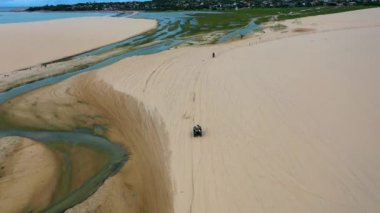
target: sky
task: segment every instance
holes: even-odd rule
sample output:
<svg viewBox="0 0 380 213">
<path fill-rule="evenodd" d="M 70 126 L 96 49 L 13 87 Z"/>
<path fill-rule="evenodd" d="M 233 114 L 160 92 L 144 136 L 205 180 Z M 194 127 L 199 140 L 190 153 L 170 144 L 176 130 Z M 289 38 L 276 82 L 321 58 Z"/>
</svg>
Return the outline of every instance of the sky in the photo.
<svg viewBox="0 0 380 213">
<path fill-rule="evenodd" d="M 118 2 L 133 1 L 131 0 L 0 0 L 0 7 L 15 7 L 20 6 L 18 7 L 25 6 L 32 6 L 45 5 L 50 4 L 48 5 L 65 4 L 73 4 L 77 3 L 94 2 Z M 143 1 L 141 0 L 136 0 L 139 1 Z"/>
</svg>

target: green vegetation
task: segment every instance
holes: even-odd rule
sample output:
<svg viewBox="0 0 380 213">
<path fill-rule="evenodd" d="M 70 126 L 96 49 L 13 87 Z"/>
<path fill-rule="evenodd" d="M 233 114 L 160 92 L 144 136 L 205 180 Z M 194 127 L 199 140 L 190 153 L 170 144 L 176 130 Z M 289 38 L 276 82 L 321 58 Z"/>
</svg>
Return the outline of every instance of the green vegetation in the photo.
<svg viewBox="0 0 380 213">
<path fill-rule="evenodd" d="M 196 24 L 186 23 L 182 26 L 186 36 L 189 36 L 217 31 L 228 31 L 240 28 L 246 26 L 253 18 L 258 25 L 272 20 L 281 20 L 311 16 L 326 14 L 336 13 L 355 10 L 370 8 L 370 6 L 338 6 L 334 7 L 328 6 L 322 7 L 311 7 L 307 8 L 303 7 L 285 8 L 257 8 L 249 9 L 251 8 L 215 13 L 194 14 Z"/>
</svg>

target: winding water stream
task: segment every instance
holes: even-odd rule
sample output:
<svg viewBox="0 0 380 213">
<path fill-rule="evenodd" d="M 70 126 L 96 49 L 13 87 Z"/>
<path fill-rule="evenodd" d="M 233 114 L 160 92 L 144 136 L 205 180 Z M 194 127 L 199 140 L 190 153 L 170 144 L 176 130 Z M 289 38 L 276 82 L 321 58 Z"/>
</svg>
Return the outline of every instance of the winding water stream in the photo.
<svg viewBox="0 0 380 213">
<path fill-rule="evenodd" d="M 126 48 L 133 46 L 134 48 L 90 66 L 86 68 L 60 75 L 51 77 L 14 88 L 5 92 L 0 93 L 0 105 L 13 98 L 45 86 L 54 84 L 81 73 L 92 71 L 109 65 L 125 58 L 138 55 L 152 54 L 166 50 L 189 41 L 190 38 L 184 39 L 182 35 L 182 27 L 189 19 L 191 24 L 196 24 L 191 17 L 191 12 L 173 12 L 169 13 L 139 13 L 133 17 L 140 18 L 158 19 L 159 24 L 156 30 L 119 42 L 72 57 L 75 58 L 81 58 L 102 53 L 118 48 Z M 75 146 L 83 146 L 93 149 L 105 156 L 107 159 L 104 166 L 93 176 L 86 181 L 78 188 L 70 192 L 47 207 L 43 212 L 61 212 L 85 200 L 100 187 L 106 179 L 119 171 L 127 160 L 128 157 L 127 152 L 124 148 L 111 142 L 105 138 L 93 135 L 92 130 L 74 130 L 70 132 L 52 131 L 33 131 L 22 129 L 0 129 L 0 137 L 11 136 L 19 136 L 29 138 L 45 144 L 52 149 L 59 144 L 64 144 L 75 148 Z M 246 34 L 257 27 L 253 22 L 250 25 L 242 29 L 238 29 L 221 38 L 220 42 L 225 42 L 240 34 Z M 55 151 L 61 152 L 64 157 L 65 174 L 60 175 L 69 178 L 76 175 L 70 172 L 72 164 L 69 154 L 66 149 L 60 149 Z M 60 183 L 65 183 L 65 178 L 61 177 Z"/>
<path fill-rule="evenodd" d="M 74 205 L 83 201 L 98 189 L 108 177 L 115 174 L 119 171 L 127 159 L 127 152 L 120 146 L 112 143 L 106 139 L 101 137 L 95 136 L 90 132 L 85 130 L 78 130 L 71 132 L 33 131 L 19 130 L 12 130 L 8 131 L 0 131 L 0 137 L 13 136 L 17 136 L 29 138 L 42 143 L 53 149 L 60 151 L 67 156 L 64 150 L 57 150 L 55 147 L 60 144 L 69 144 L 69 146 L 73 148 L 81 146 L 87 147 L 95 150 L 106 156 L 107 160 L 104 167 L 93 176 L 72 192 L 67 196 L 55 202 L 43 211 L 46 212 L 61 212 Z M 65 158 L 65 171 L 66 179 L 71 179 L 70 175 L 73 175 L 71 171 L 72 165 L 69 158 Z M 63 183 L 67 183 L 70 180 L 62 180 Z"/>
</svg>

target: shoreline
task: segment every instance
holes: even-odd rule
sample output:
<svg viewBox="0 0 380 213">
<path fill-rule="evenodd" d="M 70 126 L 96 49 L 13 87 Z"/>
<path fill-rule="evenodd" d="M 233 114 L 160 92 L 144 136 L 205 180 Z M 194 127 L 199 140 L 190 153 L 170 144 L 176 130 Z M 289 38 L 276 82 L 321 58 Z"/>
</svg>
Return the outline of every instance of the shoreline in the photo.
<svg viewBox="0 0 380 213">
<path fill-rule="evenodd" d="M 113 19 L 122 20 L 122 23 L 126 23 L 130 25 L 124 26 L 124 30 L 127 30 L 127 36 L 125 34 L 121 36 L 124 36 L 121 41 L 123 41 L 127 39 L 126 37 L 132 37 L 142 33 L 144 33 L 153 29 L 157 26 L 157 22 L 152 20 L 133 19 L 115 18 Z M 94 179 L 92 172 L 93 172 L 99 168 L 95 167 L 93 169 L 87 168 L 87 170 L 84 170 L 77 174 L 77 175 L 81 175 L 78 180 L 72 180 L 77 182 L 70 182 L 70 184 L 76 184 L 75 187 L 79 184 L 83 187 L 82 183 L 83 179 L 87 179 L 90 174 L 92 183 L 96 183 L 96 181 L 100 181 L 98 180 Z M 10 209 L 12 205 L 16 206 L 17 205 L 21 208 L 28 208 L 28 209 L 32 208 L 37 208 L 40 210 L 46 208 L 46 202 L 42 203 L 36 200 L 36 202 L 32 201 L 29 203 L 24 203 L 21 205 L 18 203 L 7 202 L 9 206 Z M 119 168 L 122 164 L 122 162 L 117 162 L 117 164 L 113 163 L 112 165 L 111 163 L 111 168 L 103 168 L 101 172 L 102 173 L 100 173 L 96 175 L 100 177 L 104 176 L 104 174 L 110 172 L 107 170 L 111 169 L 115 169 L 111 171 L 112 175 L 116 170 L 117 172 Z M 0 153 L 0 157 L 4 157 L 6 155 L 7 151 L 11 149 L 13 147 L 5 147 L 5 150 L 2 149 Z M 25 189 L 25 190 L 24 194 L 27 195 L 29 193 L 34 193 L 33 189 Z M 142 29 L 135 29 L 132 27 L 138 23 L 143 24 L 143 26 L 138 27 Z M 83 197 L 81 198 L 73 198 L 63 202 L 68 203 L 73 202 L 73 199 L 83 199 Z M 77 161 L 72 165 L 78 167 L 77 170 L 81 167 L 80 162 L 76 165 Z M 101 47 L 93 49 L 87 50 L 84 51 L 87 52 L 102 48 L 105 46 L 101 46 Z M 91 154 L 90 150 L 86 152 L 77 150 L 77 154 L 80 152 L 86 153 L 90 153 L 89 156 Z M 22 26 L 29 25 L 29 23 L 27 24 L 14 24 L 18 26 L 16 27 Z M 54 195 L 54 200 L 55 199 L 59 198 L 60 194 L 55 194 L 57 195 Z M 50 184 L 49 187 L 50 187 L 53 192 L 55 188 L 54 186 Z M 21 167 L 25 165 L 24 161 L 19 163 Z M 78 19 L 67 20 L 66 18 L 65 22 L 70 22 Z M 3 203 L 5 198 L 7 197 L 2 197 L 0 203 Z M 51 21 L 48 23 L 56 23 L 61 21 Z M 54 175 L 56 178 L 56 183 L 57 181 L 58 175 Z M 30 73 L 24 73 L 27 77 Z M 60 113 L 53 115 L 58 117 Z M 108 160 L 114 161 L 113 157 Z M 10 171 L 9 175 L 14 175 Z M 101 180 L 100 179 L 101 183 L 97 183 L 100 184 L 105 180 Z M 77 193 L 79 197 L 82 194 L 78 193 Z M 86 184 L 89 186 L 85 186 L 88 188 L 91 185 Z M 90 156 L 89 159 L 95 158 Z M 52 120 L 56 120 L 55 116 Z M 116 43 L 120 42 L 117 39 Z M 76 57 L 71 55 L 70 58 L 74 57 Z M 41 179 L 36 179 L 37 182 Z M 53 207 L 56 208 L 63 208 L 61 207 Z M 4 29 L 3 28 L 2 29 L 0 25 L 0 30 Z M 46 157 L 48 157 L 43 154 L 40 155 L 42 155 Z M 40 65 L 43 66 L 49 66 L 47 65 Z M 65 204 L 58 204 L 61 205 L 67 205 Z M 29 155 L 25 155 L 26 158 Z M 43 178 L 47 178 L 47 175 L 46 177 L 44 176 Z M 32 184 L 30 187 L 34 188 L 33 187 Z M 61 190 L 63 194 L 65 192 Z M 48 197 L 48 193 L 44 193 L 47 195 Z M 53 199 L 53 198 L 49 198 L 49 200 Z M 97 19 L 91 19 L 94 20 L 99 20 Z M 33 23 L 36 24 L 41 24 L 39 23 Z M 8 172 L 6 174 L 8 177 Z M 43 145 L 39 145 L 37 146 L 41 146 Z M 17 182 L 17 178 L 15 181 Z M 71 188 L 68 190 L 72 190 Z M 40 203 L 41 205 L 37 204 Z M 9 189 L 12 190 L 12 188 Z M 93 189 L 96 190 L 96 188 Z M 84 19 L 79 19 L 82 20 Z M 24 71 L 19 71 L 22 72 Z M 39 79 L 34 79 L 37 80 Z M 52 127 L 54 126 L 53 124 Z M 5 159 L 8 160 L 10 159 Z"/>
<path fill-rule="evenodd" d="M 84 55 L 89 52 L 95 51 L 114 44 L 120 43 L 126 41 L 130 38 L 149 32 L 153 30 L 157 27 L 157 22 L 152 20 L 148 20 L 148 25 L 142 30 L 137 30 L 134 33 L 132 28 L 128 32 L 128 37 L 123 37 L 123 39 L 119 40 L 107 45 L 93 48 L 92 49 L 84 50 L 82 52 L 62 58 L 55 59 L 51 61 L 47 62 L 41 62 L 40 64 L 25 68 L 21 68 L 14 71 L 6 72 L 1 73 L 0 84 L 0 92 L 5 92 L 22 85 L 30 83 L 50 77 L 72 72 L 76 70 L 81 67 L 85 68 L 91 66 L 91 64 L 97 63 L 108 58 L 113 55 L 118 55 L 121 50 L 116 49 L 110 52 L 106 52 L 102 54 L 95 55 L 82 59 L 76 59 L 77 56 Z M 125 19 L 128 24 L 131 20 L 130 26 L 133 26 L 134 22 L 138 23 L 144 20 L 142 19 Z M 125 18 L 110 18 L 113 19 L 123 19 Z M 77 19 L 73 19 L 69 21 L 73 21 Z M 57 22 L 55 21 L 51 21 L 52 23 Z M 25 24 L 20 24 L 21 27 Z"/>
<path fill-rule="evenodd" d="M 0 78 L 0 92 L 4 92 L 20 86 L 51 77 L 58 76 L 66 73 L 75 72 L 80 67 L 86 68 L 91 66 L 91 65 L 118 55 L 118 54 L 123 53 L 128 51 L 128 49 L 122 50 L 115 49 L 103 54 L 90 56 L 89 58 L 82 61 L 78 60 L 70 60 L 80 55 L 117 43 L 128 40 L 129 39 L 124 39 L 105 46 L 95 48 L 79 53 L 47 62 L 32 66 L 23 68 L 5 73 Z M 261 43 L 299 35 L 303 35 L 308 32 L 295 32 L 294 31 L 297 27 L 293 22 L 300 19 L 290 19 L 282 21 L 271 21 L 262 25 L 261 29 L 254 31 L 242 39 L 236 38 L 227 42 L 215 44 L 203 44 L 203 42 L 198 43 L 202 46 L 209 46 L 222 45 L 243 40 L 243 41 L 249 39 L 256 38 L 255 42 L 250 42 L 249 45 L 256 45 Z M 277 25 L 281 25 L 282 22 L 287 26 L 287 29 L 279 30 L 272 29 Z M 331 30 L 346 29 L 343 27 L 334 26 L 337 28 L 331 29 L 326 29 L 323 31 L 327 32 Z M 174 48 L 181 48 L 191 46 L 190 44 L 183 44 Z M 311 17 L 322 17 L 326 15 L 318 15 L 316 16 L 303 17 L 302 19 L 306 20 Z M 352 12 L 356 12 L 361 10 L 354 11 L 350 11 L 337 14 L 346 14 Z M 155 29 L 149 29 L 139 35 L 144 34 Z M 313 26 L 308 23 L 310 28 L 305 30 L 313 30 Z M 289 27 L 293 28 L 293 32 L 289 34 Z M 210 34 L 201 35 L 199 36 L 206 37 Z M 198 44 L 195 40 L 194 42 L 189 42 L 192 44 Z M 367 10 L 374 10 L 377 8 L 364 9 Z M 308 33 L 316 33 L 314 32 L 310 32 Z"/>
</svg>

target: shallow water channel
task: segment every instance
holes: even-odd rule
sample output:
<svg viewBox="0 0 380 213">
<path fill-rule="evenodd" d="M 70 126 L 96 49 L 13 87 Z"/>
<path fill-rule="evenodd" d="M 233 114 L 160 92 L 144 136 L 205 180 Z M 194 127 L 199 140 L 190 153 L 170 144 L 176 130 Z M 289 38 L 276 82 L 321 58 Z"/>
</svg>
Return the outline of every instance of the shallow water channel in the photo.
<svg viewBox="0 0 380 213">
<path fill-rule="evenodd" d="M 61 212 L 85 200 L 100 187 L 107 178 L 115 174 L 122 168 L 128 157 L 127 151 L 122 147 L 113 143 L 107 139 L 99 136 L 93 135 L 94 130 L 74 130 L 70 132 L 58 131 L 35 131 L 16 128 L 16 129 L 5 128 L 0 130 L 0 137 L 13 136 L 19 136 L 29 138 L 47 145 L 51 149 L 55 152 L 59 153 L 63 160 L 62 173 L 59 179 L 58 184 L 53 202 L 43 212 Z M 159 23 L 157 29 L 138 36 L 72 57 L 71 59 L 76 59 L 107 52 L 117 48 L 126 48 L 126 51 L 95 64 L 87 66 L 86 68 L 77 70 L 64 74 L 51 77 L 13 88 L 5 92 L 0 93 L 0 104 L 3 104 L 15 97 L 22 95 L 36 89 L 46 86 L 54 84 L 81 73 L 92 71 L 106 66 L 128 57 L 156 53 L 166 50 L 189 41 L 181 36 L 182 31 L 181 27 L 187 20 L 192 19 L 188 12 L 172 12 L 170 13 L 139 13 L 134 17 L 156 19 Z M 81 149 L 85 152 L 92 153 L 97 156 L 95 159 L 99 168 L 93 168 L 94 172 L 93 176 L 89 177 L 78 186 L 69 186 L 72 181 L 77 178 L 75 172 L 80 164 L 76 164 L 77 157 L 75 153 L 75 149 Z M 257 26 L 252 23 L 245 28 L 237 29 L 223 37 L 221 42 L 227 41 L 236 35 L 245 34 Z M 195 24 L 195 22 L 190 20 L 190 23 Z"/>
</svg>

